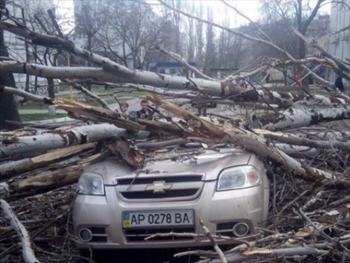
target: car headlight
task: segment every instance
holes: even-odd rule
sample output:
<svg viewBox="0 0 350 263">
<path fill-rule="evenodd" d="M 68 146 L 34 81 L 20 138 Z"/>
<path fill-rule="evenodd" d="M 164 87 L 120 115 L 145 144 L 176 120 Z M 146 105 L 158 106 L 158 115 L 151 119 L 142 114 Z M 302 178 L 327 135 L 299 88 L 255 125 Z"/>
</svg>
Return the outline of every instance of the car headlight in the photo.
<svg viewBox="0 0 350 263">
<path fill-rule="evenodd" d="M 102 176 L 98 174 L 86 172 L 81 175 L 78 182 L 78 190 L 80 194 L 95 195 L 104 195 L 104 185 Z"/>
<path fill-rule="evenodd" d="M 254 167 L 250 166 L 237 166 L 239 167 L 234 167 L 223 170 L 219 176 L 219 178 L 217 186 L 217 191 L 223 191 L 227 190 L 240 189 L 255 186 L 260 184 L 260 175 L 259 173 Z"/>
</svg>

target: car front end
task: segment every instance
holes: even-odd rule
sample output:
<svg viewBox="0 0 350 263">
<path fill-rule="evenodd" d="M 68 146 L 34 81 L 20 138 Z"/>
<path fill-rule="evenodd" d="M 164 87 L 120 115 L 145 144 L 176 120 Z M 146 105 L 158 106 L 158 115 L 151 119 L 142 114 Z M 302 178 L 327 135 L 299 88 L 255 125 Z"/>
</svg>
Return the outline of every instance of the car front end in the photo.
<svg viewBox="0 0 350 263">
<path fill-rule="evenodd" d="M 217 235 L 240 238 L 246 238 L 253 234 L 255 226 L 263 226 L 267 216 L 267 207 L 269 195 L 268 184 L 263 164 L 253 155 L 244 151 L 213 152 L 197 155 L 194 159 L 181 162 L 165 160 L 161 161 L 152 161 L 141 170 L 135 171 L 118 161 L 111 159 L 99 164 L 89 167 L 82 175 L 79 181 L 79 193 L 74 203 L 73 220 L 77 246 L 82 249 L 86 248 L 95 249 L 124 249 L 202 247 L 211 245 L 208 238 L 181 234 L 188 233 L 203 234 L 201 220 L 211 233 Z M 225 245 L 231 245 L 233 241 L 219 236 L 215 239 L 218 244 Z M 161 234 L 149 239 L 144 239 L 154 234 Z"/>
</svg>

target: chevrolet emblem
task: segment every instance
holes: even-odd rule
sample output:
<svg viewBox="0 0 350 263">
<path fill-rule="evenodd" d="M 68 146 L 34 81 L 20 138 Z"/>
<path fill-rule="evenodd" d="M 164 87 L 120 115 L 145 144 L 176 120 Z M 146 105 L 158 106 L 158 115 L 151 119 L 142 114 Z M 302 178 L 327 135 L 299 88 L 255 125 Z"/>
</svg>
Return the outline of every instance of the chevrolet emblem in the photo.
<svg viewBox="0 0 350 263">
<path fill-rule="evenodd" d="M 167 184 L 163 181 L 156 181 L 152 183 L 154 184 L 148 185 L 146 186 L 146 190 L 151 191 L 153 191 L 154 194 L 161 193 L 165 193 L 165 190 L 170 190 L 172 186 L 172 184 Z"/>
</svg>

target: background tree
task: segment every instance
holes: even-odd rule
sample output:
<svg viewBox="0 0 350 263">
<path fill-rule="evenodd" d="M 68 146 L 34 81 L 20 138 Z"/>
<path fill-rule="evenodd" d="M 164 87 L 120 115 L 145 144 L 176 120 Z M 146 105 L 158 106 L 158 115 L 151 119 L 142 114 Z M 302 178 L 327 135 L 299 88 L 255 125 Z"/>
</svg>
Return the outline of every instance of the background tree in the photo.
<svg viewBox="0 0 350 263">
<path fill-rule="evenodd" d="M 108 49 L 116 55 L 124 64 L 131 68 L 142 69 L 146 69 L 149 63 L 155 61 L 152 61 L 158 53 L 152 51 L 151 48 L 158 45 L 163 45 L 167 36 L 164 34 L 167 21 L 161 17 L 154 14 L 150 5 L 140 2 L 136 2 L 130 1 L 121 3 L 112 1 L 110 7 L 116 15 L 114 16 L 110 16 L 109 22 L 109 26 L 112 30 L 107 31 L 109 35 L 105 35 L 105 39 L 115 39 L 113 42 L 120 43 L 118 48 L 116 45 L 114 51 L 109 45 Z"/>
<path fill-rule="evenodd" d="M 204 58 L 205 58 L 204 64 L 203 71 L 206 75 L 210 75 L 210 68 L 216 63 L 217 47 L 216 42 L 214 29 L 212 25 L 208 24 L 207 26 L 206 24 L 206 39 L 205 54 Z M 213 11 L 208 6 L 207 11 L 207 17 L 208 21 L 213 21 Z"/>
<path fill-rule="evenodd" d="M 13 125 L 5 121 L 15 121 L 20 122 L 19 111 L 18 113 L 17 104 L 14 95 L 6 93 L 1 92 L 2 86 L 8 86 L 15 87 L 15 82 L 13 76 L 14 75 L 10 73 L 0 74 L 0 129 L 4 129 L 11 130 L 19 128 L 17 125 Z M 4 32 L 0 27 L 0 56 L 4 57 L 8 57 L 8 53 L 4 41 Z M 5 10 L 6 2 L 5 0 L 0 0 L 0 10 L 1 10 L 0 16 L 1 20 L 3 16 L 2 11 Z"/>
<path fill-rule="evenodd" d="M 196 61 L 198 65 L 202 68 L 204 67 L 204 57 L 203 55 L 205 42 L 204 25 L 205 24 L 198 20 L 197 19 L 195 23 L 196 33 L 196 42 L 197 46 L 196 51 Z M 204 17 L 204 7 L 202 3 L 203 2 L 200 2 L 197 8 L 197 12 L 194 14 L 198 17 Z"/>
<path fill-rule="evenodd" d="M 327 0 L 317 0 L 313 7 L 310 6 L 309 1 L 298 0 L 294 1 L 286 1 L 274 0 L 272 1 L 262 1 L 263 18 L 263 21 L 269 21 L 276 27 L 288 29 L 285 35 L 283 30 L 273 31 L 271 32 L 278 32 L 280 40 L 276 44 L 282 45 L 282 47 L 292 49 L 290 53 L 296 58 L 301 59 L 305 58 L 307 53 L 306 43 L 300 38 L 294 35 L 290 30 L 291 26 L 295 28 L 304 35 L 308 36 L 309 31 L 308 30 L 312 22 L 317 16 L 321 7 Z M 304 88 L 308 88 L 308 79 L 303 77 L 307 72 L 300 67 L 299 70 L 303 79 L 302 84 Z M 297 47 L 296 49 L 292 46 Z"/>
<path fill-rule="evenodd" d="M 218 47 L 217 50 L 217 57 L 216 66 L 220 68 L 234 69 L 238 69 L 244 67 L 244 63 L 249 61 L 243 59 L 248 56 L 247 51 L 252 52 L 254 51 L 248 49 L 249 45 L 245 44 L 242 38 L 236 36 L 228 33 L 227 31 L 221 30 L 217 42 Z M 231 23 L 227 9 L 225 12 L 225 16 L 224 20 L 222 24 L 225 27 L 229 28 Z"/>
</svg>

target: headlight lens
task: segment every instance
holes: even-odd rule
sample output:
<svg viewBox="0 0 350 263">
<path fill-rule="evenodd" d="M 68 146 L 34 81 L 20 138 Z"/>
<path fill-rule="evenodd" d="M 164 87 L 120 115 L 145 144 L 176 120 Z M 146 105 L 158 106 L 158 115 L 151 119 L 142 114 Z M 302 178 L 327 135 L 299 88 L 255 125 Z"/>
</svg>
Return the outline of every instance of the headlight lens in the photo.
<svg viewBox="0 0 350 263">
<path fill-rule="evenodd" d="M 78 190 L 80 194 L 95 195 L 104 195 L 104 186 L 102 176 L 98 174 L 90 173 L 86 172 L 81 175 L 78 182 Z"/>
<path fill-rule="evenodd" d="M 259 185 L 261 180 L 259 172 L 253 167 L 251 166 L 241 166 L 237 167 L 229 168 L 221 172 L 219 176 L 219 178 L 217 186 L 217 191 L 223 191 L 227 190 L 240 189 L 254 186 Z"/>
</svg>

